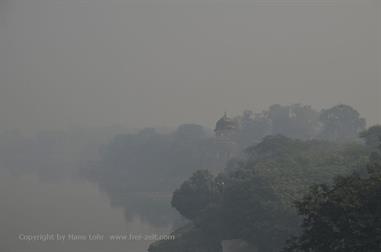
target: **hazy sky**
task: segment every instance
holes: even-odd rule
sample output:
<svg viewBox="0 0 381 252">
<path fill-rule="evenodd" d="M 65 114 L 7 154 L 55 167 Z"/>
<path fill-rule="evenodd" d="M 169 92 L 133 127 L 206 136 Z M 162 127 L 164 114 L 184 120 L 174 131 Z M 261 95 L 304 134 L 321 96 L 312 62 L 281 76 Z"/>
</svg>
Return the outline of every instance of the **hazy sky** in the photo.
<svg viewBox="0 0 381 252">
<path fill-rule="evenodd" d="M 186 122 L 195 122 L 211 127 L 225 110 L 230 114 L 237 114 L 246 109 L 261 110 L 274 103 L 288 104 L 297 102 L 310 104 L 319 109 L 345 102 L 353 106 L 372 123 L 381 122 L 381 77 L 381 17 L 379 0 L 266 0 L 257 1 L 197 0 L 150 0 L 0 0 L 0 129 L 62 129 L 74 126 L 95 127 L 123 124 L 129 127 L 171 126 Z"/>
</svg>

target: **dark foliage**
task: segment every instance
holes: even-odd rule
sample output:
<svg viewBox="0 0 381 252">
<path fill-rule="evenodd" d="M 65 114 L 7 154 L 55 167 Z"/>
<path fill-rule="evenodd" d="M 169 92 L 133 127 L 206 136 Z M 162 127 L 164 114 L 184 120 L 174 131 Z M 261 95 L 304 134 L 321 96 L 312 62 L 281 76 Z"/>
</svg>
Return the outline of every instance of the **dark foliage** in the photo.
<svg viewBox="0 0 381 252">
<path fill-rule="evenodd" d="M 300 215 L 303 216 L 303 233 L 298 237 L 294 237 L 284 251 L 291 252 L 361 252 L 365 251 L 370 252 L 376 252 L 381 251 L 381 165 L 377 162 L 370 162 L 368 169 L 368 176 L 362 177 L 356 174 L 337 178 L 333 186 L 329 186 L 325 184 L 317 185 L 313 186 L 310 191 L 302 200 L 297 202 L 296 205 Z"/>
</svg>

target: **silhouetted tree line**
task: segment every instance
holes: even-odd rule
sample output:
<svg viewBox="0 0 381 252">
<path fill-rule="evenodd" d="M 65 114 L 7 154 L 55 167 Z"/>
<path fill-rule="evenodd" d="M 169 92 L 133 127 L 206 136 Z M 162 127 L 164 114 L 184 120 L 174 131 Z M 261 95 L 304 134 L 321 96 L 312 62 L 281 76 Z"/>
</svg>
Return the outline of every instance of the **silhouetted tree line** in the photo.
<svg viewBox="0 0 381 252">
<path fill-rule="evenodd" d="M 240 125 L 240 130 L 237 139 L 244 147 L 260 142 L 265 135 L 283 135 L 292 138 L 302 139 L 306 140 L 311 139 L 319 139 L 343 142 L 348 141 L 352 141 L 357 138 L 359 133 L 365 129 L 366 125 L 365 119 L 361 118 L 359 113 L 350 106 L 341 104 L 328 109 L 324 109 L 319 112 L 308 105 L 296 104 L 284 106 L 277 104 L 271 106 L 266 110 L 259 113 L 254 113 L 248 110 L 236 118 Z"/>
<path fill-rule="evenodd" d="M 210 130 L 195 124 L 185 124 L 178 127 L 174 132 L 166 133 L 161 133 L 154 129 L 144 129 L 134 134 L 124 134 L 116 136 L 109 144 L 103 147 L 100 160 L 93 169 L 88 171 L 88 175 L 94 177 L 106 191 L 112 192 L 135 191 L 172 191 L 196 170 L 201 169 L 206 169 L 215 173 L 222 170 L 225 165 L 227 156 L 220 155 L 229 151 L 225 144 L 217 141 Z M 232 134 L 231 141 L 235 143 L 238 150 L 243 150 L 249 146 L 259 143 L 267 135 L 283 135 L 291 138 L 307 140 L 316 139 L 331 140 L 337 142 L 349 142 L 358 140 L 358 133 L 365 128 L 365 120 L 361 118 L 358 112 L 349 106 L 345 105 L 339 105 L 332 108 L 318 112 L 307 105 L 295 104 L 289 106 L 273 105 L 267 110 L 255 115 L 250 111 L 246 111 L 241 115 L 235 118 L 239 126 L 236 133 Z M 144 179 L 146 183 L 142 184 L 140 178 Z"/>
<path fill-rule="evenodd" d="M 236 143 L 243 152 L 235 158 L 226 161 L 219 153 L 226 151 L 224 144 L 216 140 L 211 131 L 199 125 L 191 124 L 180 125 L 174 132 L 161 133 L 154 129 L 145 129 L 133 134 L 124 134 L 116 136 L 110 143 L 102 148 L 101 158 L 92 169 L 87 170 L 86 174 L 92 177 L 109 196 L 113 205 L 128 208 L 131 216 L 134 212 L 143 214 L 148 221 L 161 225 L 169 222 L 173 216 L 168 207 L 170 200 L 175 209 L 189 221 L 187 225 L 175 231 L 177 239 L 173 241 L 164 241 L 152 244 L 149 252 L 172 251 L 180 252 L 221 251 L 221 241 L 226 240 L 241 239 L 262 252 L 281 251 L 289 238 L 303 233 L 303 219 L 297 202 L 302 202 L 313 184 L 323 184 L 330 188 L 335 185 L 335 176 L 350 176 L 355 171 L 362 178 L 368 174 L 367 165 L 370 153 L 378 141 L 375 136 L 380 132 L 376 125 L 364 132 L 365 122 L 356 110 L 346 105 L 340 105 L 318 112 L 309 106 L 297 104 L 288 106 L 274 105 L 257 115 L 247 110 L 241 115 L 234 118 L 239 126 L 231 141 Z M 139 205 L 129 201 L 132 193 L 147 193 L 147 198 L 139 198 Z M 160 192 L 167 195 L 159 199 L 150 197 L 149 192 Z M 289 249 L 297 244 L 298 238 L 294 238 L 293 243 L 289 242 Z M 364 139 L 365 145 L 360 142 L 359 134 Z M 148 208 L 157 210 L 148 212 Z"/>
<path fill-rule="evenodd" d="M 318 140 L 294 140 L 280 135 L 267 137 L 260 143 L 245 150 L 248 156 L 243 160 L 232 160 L 224 173 L 214 176 L 205 170 L 196 172 L 173 193 L 172 204 L 191 224 L 173 233 L 179 237 L 178 241 L 163 241 L 152 244 L 149 252 L 174 251 L 179 252 L 183 251 L 192 252 L 204 251 L 213 252 L 222 251 L 221 240 L 241 239 L 252 245 L 252 251 L 271 252 L 276 251 L 299 252 L 340 252 L 381 251 L 381 156 L 378 147 L 381 141 L 380 126 L 374 126 L 361 133 L 366 145 L 354 144 L 341 144 Z M 195 233 L 206 234 L 209 240 L 204 239 L 198 243 L 193 239 Z"/>
</svg>

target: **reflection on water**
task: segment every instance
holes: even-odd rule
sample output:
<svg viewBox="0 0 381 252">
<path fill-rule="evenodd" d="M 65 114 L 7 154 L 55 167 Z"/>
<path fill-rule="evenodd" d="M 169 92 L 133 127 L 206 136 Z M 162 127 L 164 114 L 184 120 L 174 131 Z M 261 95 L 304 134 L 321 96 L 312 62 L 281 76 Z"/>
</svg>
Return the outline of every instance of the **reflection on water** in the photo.
<svg viewBox="0 0 381 252">
<path fill-rule="evenodd" d="M 169 225 L 160 225 L 164 222 L 159 215 L 156 222 L 152 222 L 155 213 L 148 202 L 137 196 L 130 198 L 128 205 L 132 207 L 130 212 L 128 208 L 113 208 L 107 195 L 100 193 L 95 184 L 75 179 L 69 179 L 57 181 L 42 181 L 36 176 L 31 174 L 23 175 L 12 175 L 5 171 L 0 171 L 0 251 L 8 251 L 27 252 L 31 251 L 48 252 L 72 251 L 74 252 L 123 251 L 143 252 L 152 241 L 110 241 L 109 234 L 167 234 L 171 229 Z M 105 234 L 104 241 L 61 241 L 53 240 L 44 242 L 38 241 L 31 242 L 19 240 L 19 234 L 48 234 Z M 138 214 L 143 208 L 150 216 L 143 217 Z"/>
</svg>

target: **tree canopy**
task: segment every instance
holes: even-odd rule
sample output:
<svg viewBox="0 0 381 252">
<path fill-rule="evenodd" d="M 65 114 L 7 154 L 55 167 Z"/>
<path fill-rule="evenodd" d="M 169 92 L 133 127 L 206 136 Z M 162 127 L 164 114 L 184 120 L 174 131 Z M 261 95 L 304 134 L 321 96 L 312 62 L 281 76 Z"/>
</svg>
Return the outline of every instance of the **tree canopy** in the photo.
<svg viewBox="0 0 381 252">
<path fill-rule="evenodd" d="M 366 125 L 365 119 L 361 118 L 359 112 L 354 109 L 350 106 L 341 104 L 333 107 L 329 109 L 323 110 L 320 115 L 320 120 L 322 124 L 322 130 L 319 135 L 324 139 L 336 141 L 347 141 L 353 139 L 357 137 L 359 133 L 365 129 Z"/>
<path fill-rule="evenodd" d="M 368 176 L 362 177 L 357 174 L 341 177 L 337 177 L 334 184 L 330 186 L 326 184 L 314 185 L 303 199 L 297 202 L 296 206 L 300 215 L 304 217 L 302 227 L 303 231 L 301 235 L 290 240 L 285 252 L 323 252 L 327 251 L 338 252 L 359 252 L 363 251 L 372 252 L 376 252 L 381 250 L 381 165 L 377 162 L 369 163 L 368 172 Z"/>
<path fill-rule="evenodd" d="M 357 144 L 336 144 L 329 142 L 314 140 L 305 141 L 292 139 L 282 136 L 268 136 L 260 143 L 247 149 L 246 156 L 231 161 L 224 172 L 216 176 L 207 171 L 198 171 L 181 185 L 173 194 L 172 204 L 181 214 L 192 222 L 195 228 L 207 233 L 213 240 L 221 240 L 242 239 L 253 245 L 260 251 L 267 252 L 280 251 L 289 237 L 298 232 L 300 220 L 294 207 L 295 200 L 300 200 L 311 185 L 315 183 L 322 183 L 333 184 L 332 178 L 341 174 L 350 174 L 353 170 L 364 171 L 368 158 L 369 153 L 367 149 Z"/>
</svg>

